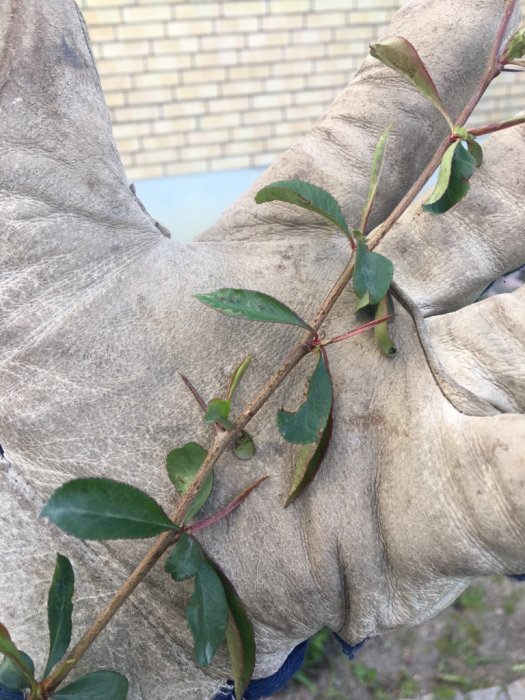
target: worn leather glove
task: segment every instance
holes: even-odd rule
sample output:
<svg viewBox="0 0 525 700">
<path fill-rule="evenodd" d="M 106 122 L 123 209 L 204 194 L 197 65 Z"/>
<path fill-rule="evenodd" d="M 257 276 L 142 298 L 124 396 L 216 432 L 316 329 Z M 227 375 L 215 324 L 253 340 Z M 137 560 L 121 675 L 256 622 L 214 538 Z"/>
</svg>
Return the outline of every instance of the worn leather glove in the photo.
<svg viewBox="0 0 525 700">
<path fill-rule="evenodd" d="M 0 617 L 17 644 L 41 663 L 48 646 L 45 601 L 57 550 L 71 557 L 76 573 L 75 640 L 138 562 L 152 542 L 79 542 L 37 517 L 42 505 L 59 485 L 77 476 L 104 476 L 132 483 L 159 499 L 169 512 L 177 500 L 163 467 L 167 451 L 193 439 L 207 446 L 212 436 L 176 371 L 183 371 L 207 399 L 224 393 L 231 370 L 250 351 L 255 358 L 235 397 L 235 413 L 261 388 L 298 336 L 298 329 L 232 320 L 200 305 L 191 295 L 225 286 L 253 288 L 272 294 L 310 318 L 348 259 L 348 244 L 315 215 L 280 204 L 254 205 L 252 190 L 198 241 L 185 246 L 164 237 L 131 194 L 112 140 L 110 125 L 81 16 L 72 0 L 10 0 L 0 5 L 1 108 L 0 211 L 0 440 L 7 456 L 0 463 Z M 241 463 L 229 452 L 219 462 L 209 514 L 260 475 L 272 476 L 228 520 L 202 532 L 201 543 L 233 581 L 256 627 L 258 678 L 275 672 L 292 648 L 326 624 L 352 645 L 389 629 L 415 624 L 444 609 L 477 575 L 525 571 L 524 386 L 524 291 L 473 303 L 491 280 L 525 262 L 523 187 L 524 129 L 520 128 L 492 137 L 466 200 L 442 217 L 423 212 L 419 202 L 409 209 L 380 247 L 395 265 L 396 316 L 392 332 L 399 352 L 393 361 L 381 355 L 367 334 L 329 349 L 335 387 L 334 430 L 328 453 L 316 480 L 297 502 L 283 510 L 293 467 L 291 450 L 276 431 L 275 414 L 281 404 L 294 409 L 303 393 L 311 357 L 300 365 L 249 426 L 258 447 L 254 459 Z M 419 173 L 446 132 L 446 122 L 402 78 L 370 59 L 307 137 L 281 157 L 256 186 L 286 178 L 308 179 L 336 195 L 350 224 L 357 224 L 367 187 L 373 149 L 386 125 L 394 124 L 374 224 L 384 219 Z M 111 667 L 131 679 L 130 700 L 210 698 L 230 671 L 225 653 L 206 670 L 195 668 L 183 610 L 189 587 L 172 582 L 160 566 L 152 572 L 79 664 L 78 672 Z M 424 58 L 452 116 L 457 115 L 477 84 L 503 11 L 502 1 L 414 0 L 398 13 L 389 32 L 411 39 Z M 353 292 L 346 290 L 323 329 L 328 337 L 355 325 Z"/>
</svg>

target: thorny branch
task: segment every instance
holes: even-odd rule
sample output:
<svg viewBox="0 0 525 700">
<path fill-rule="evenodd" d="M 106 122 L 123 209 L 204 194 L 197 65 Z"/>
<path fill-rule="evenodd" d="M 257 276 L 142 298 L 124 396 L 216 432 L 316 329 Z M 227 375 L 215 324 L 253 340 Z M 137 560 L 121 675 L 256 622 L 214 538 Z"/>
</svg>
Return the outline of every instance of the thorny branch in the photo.
<svg viewBox="0 0 525 700">
<path fill-rule="evenodd" d="M 309 325 L 315 333 L 309 332 L 291 349 L 286 359 L 250 404 L 241 412 L 234 424 L 234 429 L 217 433 L 202 465 L 172 514 L 173 523 L 181 524 L 194 499 L 219 458 L 245 427 L 264 405 L 299 362 L 311 351 L 311 342 L 351 279 L 355 264 L 353 252 L 337 281 L 324 300 Z M 170 531 L 160 535 L 142 560 L 57 669 L 40 685 L 44 698 L 58 687 L 125 602 L 170 546 L 176 542 L 179 533 Z M 474 93 L 456 121 L 455 126 L 460 128 L 464 125 L 493 79 L 498 76 L 503 67 L 500 58 L 501 47 L 518 0 L 507 0 L 503 14 L 484 73 Z M 443 155 L 450 143 L 450 136 L 446 136 L 421 174 L 385 221 L 370 234 L 367 240 L 369 249 L 373 251 L 410 205 L 439 165 Z"/>
</svg>

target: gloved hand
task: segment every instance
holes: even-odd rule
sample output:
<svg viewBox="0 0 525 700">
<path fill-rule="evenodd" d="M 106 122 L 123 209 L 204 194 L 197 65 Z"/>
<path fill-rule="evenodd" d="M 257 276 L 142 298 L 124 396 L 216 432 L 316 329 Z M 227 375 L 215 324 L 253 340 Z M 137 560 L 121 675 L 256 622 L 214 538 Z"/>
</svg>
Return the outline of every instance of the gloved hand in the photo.
<svg viewBox="0 0 525 700">
<path fill-rule="evenodd" d="M 234 413 L 251 400 L 298 337 L 297 329 L 231 320 L 201 306 L 191 295 L 225 286 L 253 288 L 272 294 L 309 319 L 348 259 L 348 244 L 316 216 L 281 204 L 254 205 L 252 190 L 198 241 L 184 246 L 162 236 L 130 192 L 112 140 L 109 121 L 77 8 L 70 0 L 21 0 L 0 5 L 0 54 L 2 58 L 0 195 L 1 318 L 0 441 L 7 453 L 0 470 L 0 617 L 19 646 L 41 662 L 48 646 L 44 602 L 57 550 L 70 557 L 76 570 L 75 639 L 144 554 L 151 542 L 78 542 L 36 516 L 55 487 L 76 476 L 105 476 L 134 484 L 154 496 L 170 511 L 176 498 L 163 466 L 168 450 L 192 440 L 208 445 L 212 436 L 175 370 L 187 375 L 207 399 L 223 394 L 232 368 L 250 351 L 256 356 L 236 395 Z M 473 303 L 491 279 L 525 262 L 522 166 L 525 148 L 523 128 L 493 137 L 466 199 L 442 217 L 424 213 L 416 202 L 380 246 L 394 261 L 397 300 L 393 334 L 399 353 L 393 362 L 383 357 L 366 334 L 328 349 L 335 386 L 334 430 L 328 453 L 316 480 L 296 503 L 283 510 L 292 470 L 291 450 L 275 429 L 277 407 L 294 408 L 303 394 L 309 361 L 303 362 L 249 426 L 258 447 L 254 459 L 241 463 L 229 452 L 219 462 L 209 514 L 258 476 L 272 476 L 228 520 L 202 532 L 201 543 L 233 581 L 256 627 L 258 677 L 273 674 L 293 647 L 326 624 L 352 645 L 388 629 L 419 623 L 448 605 L 476 575 L 525 571 L 524 438 L 523 291 Z M 387 125 L 394 123 L 374 224 L 382 221 L 418 174 L 447 130 L 442 118 L 402 79 L 369 58 L 347 89 L 307 137 L 280 158 L 254 189 L 274 180 L 299 177 L 324 187 L 338 199 L 349 222 L 356 224 L 365 197 L 374 144 Z M 110 667 L 129 676 L 131 700 L 210 698 L 230 670 L 224 653 L 206 671 L 195 668 L 183 609 L 189 588 L 173 582 L 159 567 L 152 572 L 79 664 L 79 672 Z M 416 0 L 401 10 L 388 34 L 401 34 L 418 46 L 453 117 L 458 114 L 479 81 L 503 8 L 492 0 Z M 355 325 L 353 292 L 347 289 L 323 328 L 328 337 Z"/>
</svg>

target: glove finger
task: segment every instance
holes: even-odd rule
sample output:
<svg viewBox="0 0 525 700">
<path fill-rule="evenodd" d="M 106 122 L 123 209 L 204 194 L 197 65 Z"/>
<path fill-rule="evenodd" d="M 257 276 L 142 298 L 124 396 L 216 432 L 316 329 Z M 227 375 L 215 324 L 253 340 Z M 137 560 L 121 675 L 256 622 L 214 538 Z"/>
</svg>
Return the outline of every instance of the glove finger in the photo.
<svg viewBox="0 0 525 700">
<path fill-rule="evenodd" d="M 500 294 L 452 313 L 433 317 L 426 321 L 427 343 L 446 373 L 459 385 L 477 396 L 499 412 L 525 412 L 525 285 L 510 294 Z"/>
<path fill-rule="evenodd" d="M 460 203 L 443 215 L 428 213 L 422 209 L 423 198 L 414 203 L 380 245 L 381 252 L 393 260 L 395 269 L 395 281 L 401 292 L 414 303 L 425 317 L 452 311 L 474 302 L 493 280 L 525 263 L 525 210 L 523 206 L 524 183 L 522 174 L 525 157 L 525 125 L 494 134 L 483 146 L 484 158 L 482 166 L 474 173 L 469 193 Z"/>
<path fill-rule="evenodd" d="M 0 99 L 2 126 L 0 133 L 0 182 L 2 193 L 2 224 L 8 226 L 14 221 L 30 221 L 33 227 L 44 219 L 53 217 L 53 233 L 60 224 L 59 215 L 77 216 L 81 220 L 69 225 L 70 233 L 87 228 L 85 218 L 121 225 L 151 227 L 150 220 L 144 214 L 130 191 L 112 136 L 111 124 L 88 39 L 86 27 L 79 10 L 73 0 L 18 0 L 0 3 L 0 45 L 2 88 Z"/>
<path fill-rule="evenodd" d="M 472 531 L 487 555 L 485 568 L 480 568 L 478 573 L 491 574 L 495 573 L 522 574 L 525 570 L 525 549 L 523 545 L 525 534 L 525 488 L 523 456 L 525 452 L 525 415 L 501 415 L 489 417 L 465 417 L 463 436 L 468 454 L 467 461 L 461 465 L 457 463 L 451 469 L 456 490 L 456 503 L 467 517 Z"/>
</svg>

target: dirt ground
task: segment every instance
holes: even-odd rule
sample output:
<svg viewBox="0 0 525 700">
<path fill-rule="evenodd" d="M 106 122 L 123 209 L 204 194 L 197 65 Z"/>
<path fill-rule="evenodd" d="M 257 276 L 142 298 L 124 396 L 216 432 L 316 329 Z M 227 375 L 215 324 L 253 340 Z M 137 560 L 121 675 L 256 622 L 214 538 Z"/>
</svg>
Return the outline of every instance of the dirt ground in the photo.
<svg viewBox="0 0 525 700">
<path fill-rule="evenodd" d="M 525 584 L 501 577 L 478 580 L 447 610 L 419 627 L 388 634 L 368 642 L 354 661 L 349 661 L 341 652 L 331 634 L 320 635 L 315 650 L 316 660 L 311 660 L 308 668 L 303 669 L 301 678 L 290 683 L 287 690 L 275 696 L 281 700 L 319 700 L 331 698 L 346 700 L 388 700 L 392 698 L 407 698 L 429 693 L 437 700 L 452 700 L 457 693 L 497 685 L 505 685 L 519 678 L 525 677 Z"/>
</svg>

